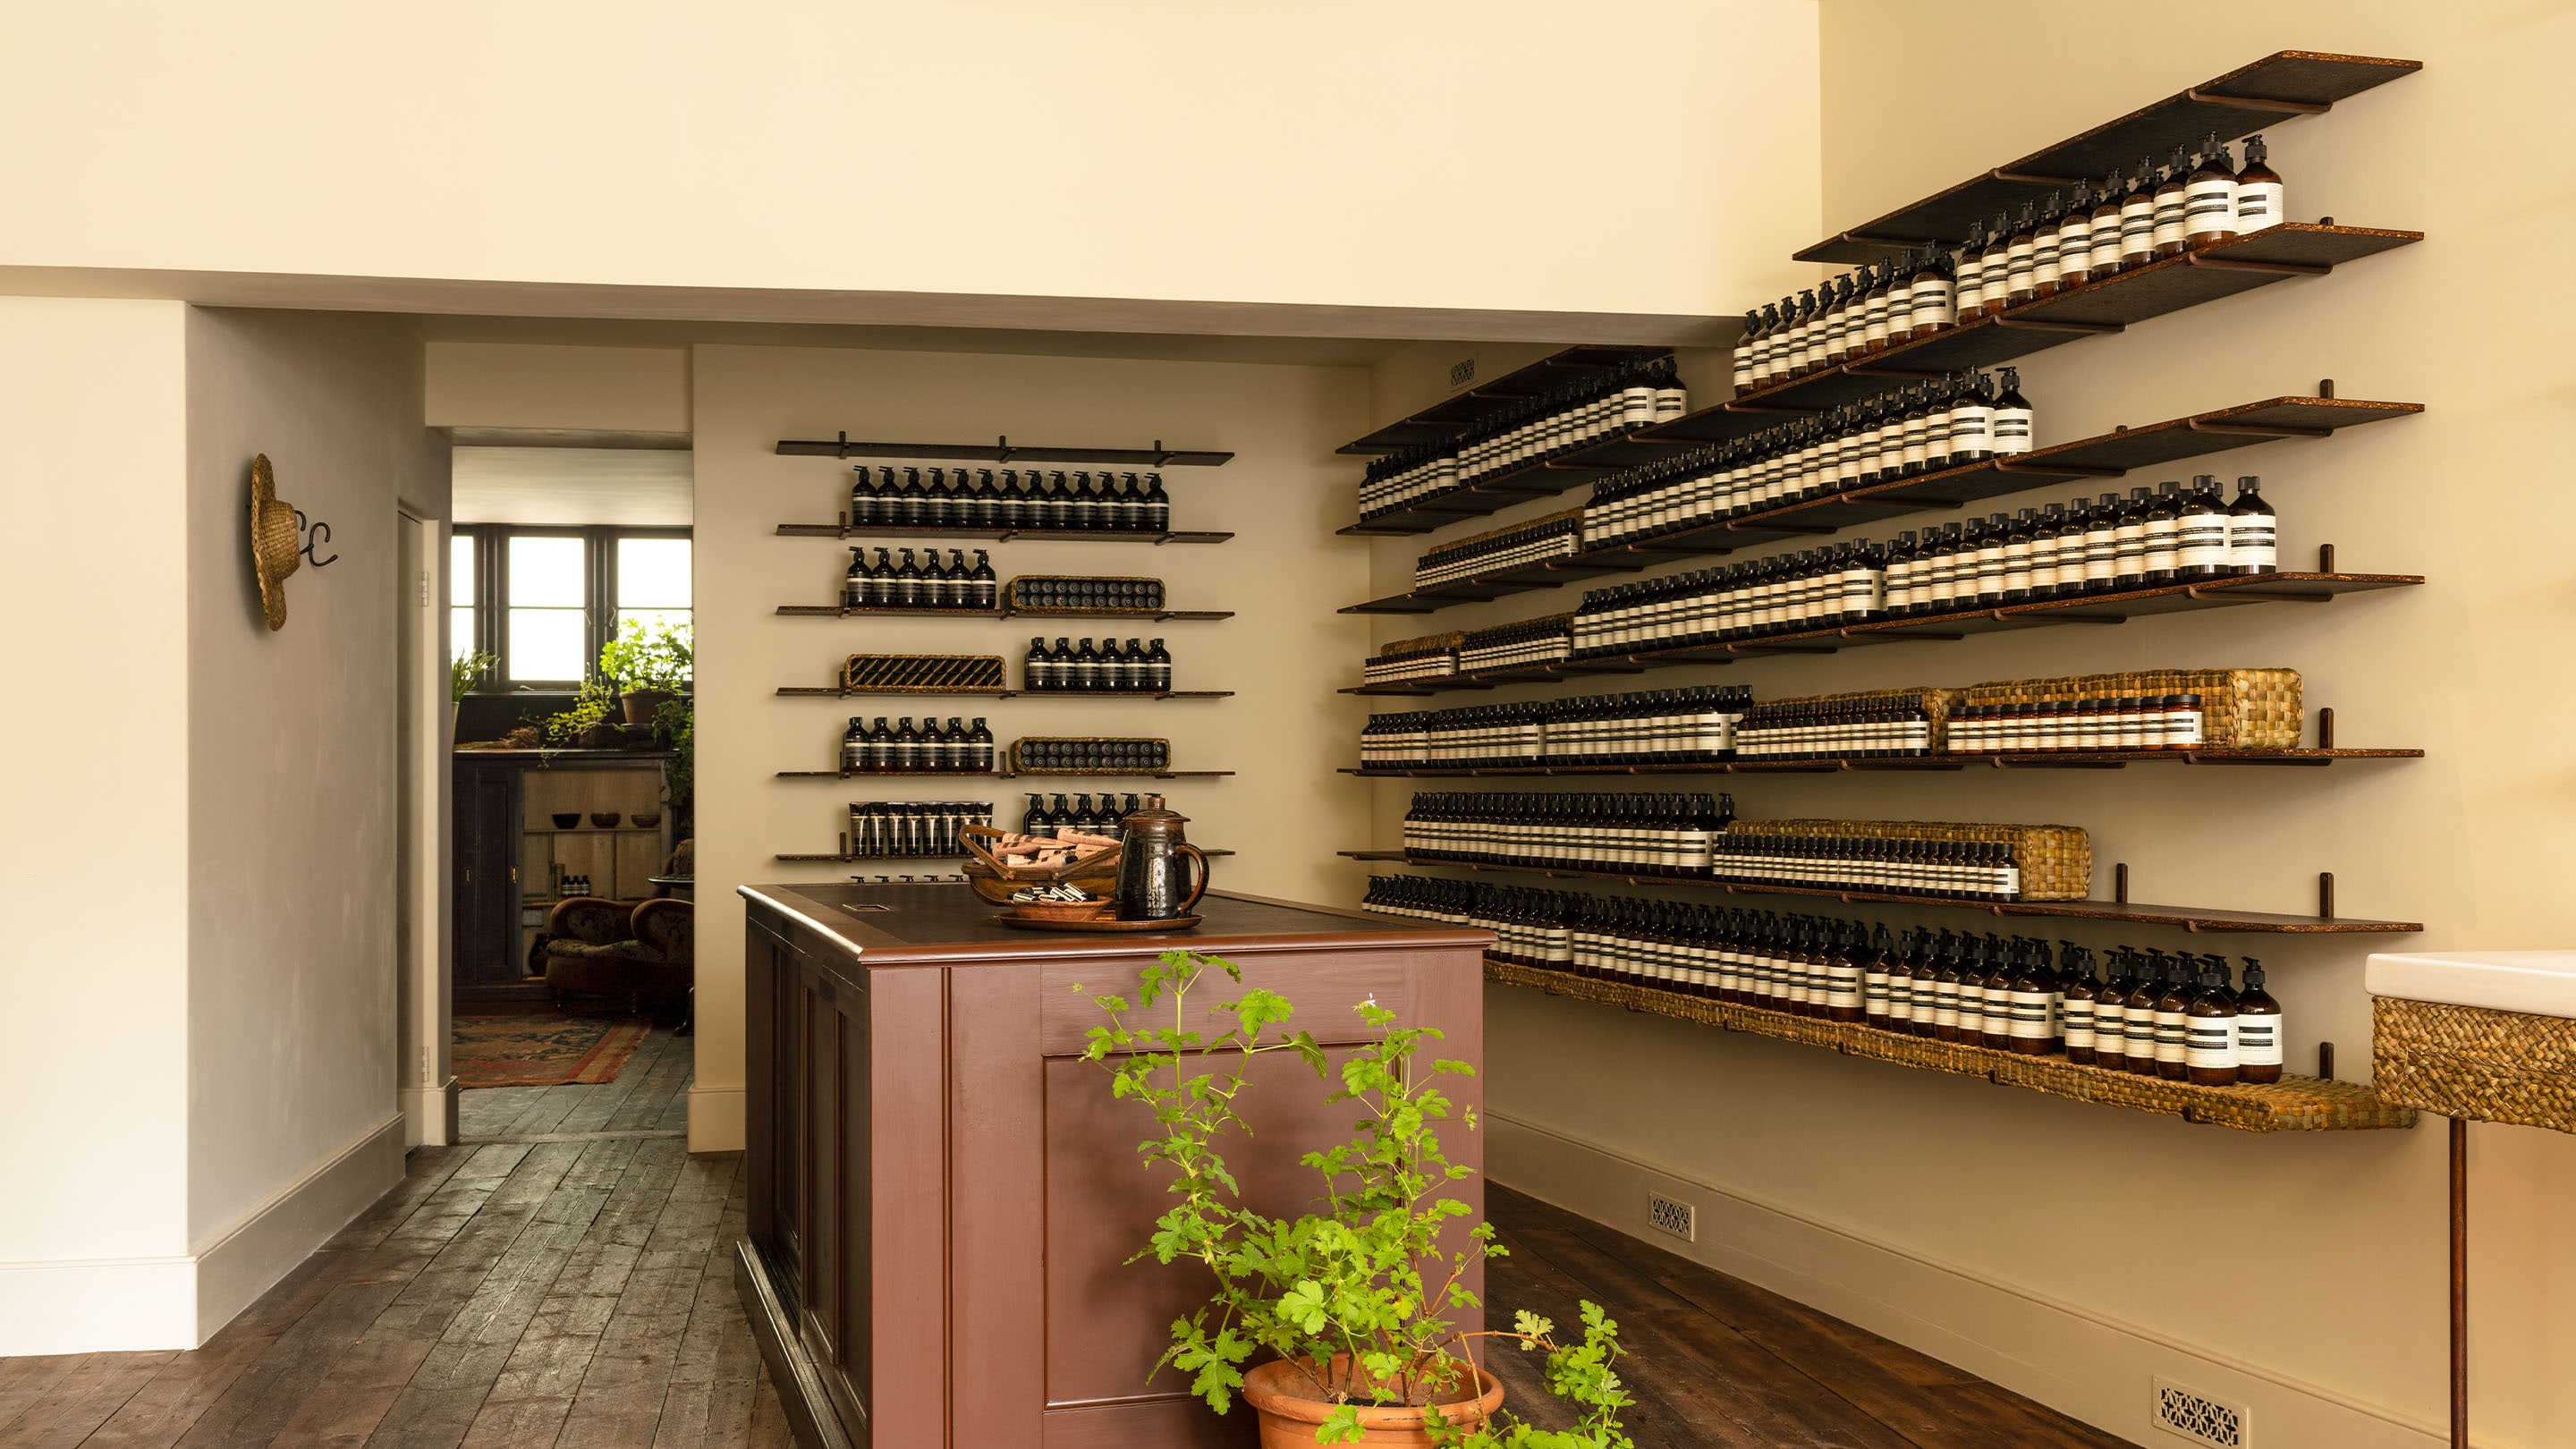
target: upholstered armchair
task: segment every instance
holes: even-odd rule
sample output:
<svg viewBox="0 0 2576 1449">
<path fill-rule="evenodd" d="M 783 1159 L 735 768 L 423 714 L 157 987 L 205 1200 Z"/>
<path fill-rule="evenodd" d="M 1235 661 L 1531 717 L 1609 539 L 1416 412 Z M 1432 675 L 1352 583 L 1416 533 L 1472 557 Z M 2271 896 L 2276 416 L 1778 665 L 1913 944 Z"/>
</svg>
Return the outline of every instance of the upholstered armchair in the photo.
<svg viewBox="0 0 2576 1449">
<path fill-rule="evenodd" d="M 551 913 L 541 949 L 545 979 L 559 1003 L 567 993 L 624 997 L 631 1010 L 641 1011 L 649 1003 L 660 1009 L 684 1001 L 694 978 L 694 903 L 660 898 L 634 903 L 579 896 L 559 903 Z"/>
</svg>

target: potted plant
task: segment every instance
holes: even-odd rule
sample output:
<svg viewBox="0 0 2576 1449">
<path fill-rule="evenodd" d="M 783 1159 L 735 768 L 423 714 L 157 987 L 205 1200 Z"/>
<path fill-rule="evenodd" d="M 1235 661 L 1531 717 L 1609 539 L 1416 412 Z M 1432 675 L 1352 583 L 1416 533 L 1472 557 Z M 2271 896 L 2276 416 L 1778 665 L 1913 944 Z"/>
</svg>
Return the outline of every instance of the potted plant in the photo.
<svg viewBox="0 0 2576 1449">
<path fill-rule="evenodd" d="M 653 722 L 657 709 L 669 699 L 688 690 L 693 678 L 692 627 L 687 624 L 630 619 L 601 650 L 600 674 L 614 682 L 622 697 L 625 723 L 640 725 Z"/>
<path fill-rule="evenodd" d="M 565 748 L 577 747 L 607 749 L 617 749 L 623 742 L 622 735 L 608 717 L 618 702 L 614 691 L 605 679 L 592 679 L 583 684 L 575 696 L 571 707 L 548 717 L 542 726 L 548 743 Z"/>
<path fill-rule="evenodd" d="M 496 656 L 485 652 L 471 652 L 451 659 L 451 732 L 461 711 L 461 701 L 498 663 Z"/>
<path fill-rule="evenodd" d="M 1212 1012 L 1223 1028 L 1212 1037 L 1191 1027 L 1186 997 L 1208 965 L 1242 980 L 1235 964 L 1177 949 L 1146 970 L 1137 999 L 1093 997 L 1110 1022 L 1091 1031 L 1084 1056 L 1111 1071 L 1114 1095 L 1150 1108 L 1158 1133 L 1138 1145 L 1143 1162 L 1169 1170 L 1172 1200 L 1137 1259 L 1200 1264 L 1216 1282 L 1209 1300 L 1173 1325 L 1172 1344 L 1159 1362 L 1192 1374 L 1191 1392 L 1224 1413 L 1239 1392 L 1260 1418 L 1263 1449 L 1316 1444 L 1419 1445 L 1455 1449 L 1634 1449 L 1617 1416 L 1631 1400 L 1615 1372 L 1616 1326 L 1595 1304 L 1583 1302 L 1580 1340 L 1562 1341 L 1549 1321 L 1523 1311 L 1510 1329 L 1461 1333 L 1448 1315 L 1482 1306 L 1465 1281 L 1472 1264 L 1506 1253 L 1465 1203 L 1440 1193 L 1474 1171 L 1444 1157 L 1437 1133 L 1453 1112 L 1439 1078 L 1472 1073 L 1464 1062 L 1415 1059 L 1437 1030 L 1398 1027 L 1394 1014 L 1371 1000 L 1355 1007 L 1376 1037 L 1335 1066 L 1310 1033 L 1285 1028 L 1294 1007 L 1277 993 L 1256 988 Z M 1357 1107 L 1354 1139 L 1302 1158 L 1324 1181 L 1316 1212 L 1279 1219 L 1243 1207 L 1220 1140 L 1245 1126 L 1235 1107 L 1252 1057 L 1279 1051 L 1301 1055 L 1331 1090 L 1326 1100 Z M 1574 1429 L 1541 1431 L 1501 1409 L 1502 1386 L 1468 1355 L 1473 1337 L 1545 1354 L 1548 1388 L 1578 1411 Z"/>
</svg>

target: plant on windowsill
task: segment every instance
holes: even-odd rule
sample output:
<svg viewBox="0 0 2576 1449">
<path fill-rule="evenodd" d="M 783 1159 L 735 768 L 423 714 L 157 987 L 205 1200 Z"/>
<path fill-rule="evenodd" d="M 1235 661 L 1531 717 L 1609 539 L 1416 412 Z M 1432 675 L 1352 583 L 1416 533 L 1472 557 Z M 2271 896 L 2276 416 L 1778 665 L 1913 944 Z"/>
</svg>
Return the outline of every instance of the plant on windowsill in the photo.
<svg viewBox="0 0 2576 1449">
<path fill-rule="evenodd" d="M 473 652 L 451 659 L 451 735 L 461 710 L 461 702 L 473 689 L 476 683 L 485 678 L 498 663 L 496 656 L 482 652 Z"/>
<path fill-rule="evenodd" d="M 1242 980 L 1236 964 L 1179 949 L 1145 970 L 1137 999 L 1093 997 L 1111 1024 L 1091 1029 L 1084 1056 L 1112 1072 L 1114 1096 L 1150 1107 L 1160 1134 L 1138 1144 L 1143 1162 L 1170 1170 L 1172 1203 L 1135 1259 L 1201 1264 L 1217 1284 L 1210 1300 L 1172 1325 L 1172 1344 L 1159 1362 L 1193 1374 L 1192 1393 L 1224 1413 L 1238 1390 L 1260 1417 L 1263 1449 L 1302 1444 L 1427 1445 L 1447 1449 L 1634 1449 L 1617 1415 L 1631 1400 L 1614 1371 L 1617 1327 L 1595 1304 L 1583 1302 L 1581 1339 L 1561 1342 L 1549 1320 L 1522 1311 L 1511 1329 L 1463 1334 L 1446 1315 L 1482 1306 L 1464 1280 L 1471 1265 L 1506 1253 L 1464 1202 L 1439 1194 L 1474 1171 L 1443 1156 L 1436 1129 L 1452 1115 L 1438 1077 L 1473 1072 L 1464 1062 L 1414 1060 L 1432 1028 L 1404 1028 L 1373 1000 L 1355 1007 L 1376 1037 L 1335 1067 L 1310 1033 L 1283 1027 L 1294 1007 L 1278 993 L 1256 988 L 1211 1012 L 1225 1024 L 1214 1037 L 1189 1028 L 1185 1000 L 1207 965 Z M 1353 1140 L 1301 1158 L 1325 1179 L 1320 1212 L 1283 1220 L 1245 1209 L 1219 1143 L 1231 1130 L 1251 1135 L 1236 1107 L 1253 1056 L 1296 1052 L 1334 1089 L 1325 1101 L 1359 1109 Z M 1501 1411 L 1502 1385 L 1468 1356 L 1468 1340 L 1482 1337 L 1544 1354 L 1549 1391 L 1578 1410 L 1575 1428 L 1544 1431 Z M 1149 1011 L 1160 1025 L 1130 1026 Z"/>
<path fill-rule="evenodd" d="M 583 683 L 575 697 L 572 707 L 548 717 L 543 726 L 547 743 L 557 748 L 581 747 L 615 749 L 624 743 L 623 737 L 608 717 L 618 705 L 617 691 L 603 678 L 594 678 Z"/>
<path fill-rule="evenodd" d="M 623 697 L 624 720 L 630 724 L 650 724 L 664 701 L 688 691 L 693 677 L 692 626 L 631 618 L 601 650 L 598 673 L 614 682 Z"/>
</svg>

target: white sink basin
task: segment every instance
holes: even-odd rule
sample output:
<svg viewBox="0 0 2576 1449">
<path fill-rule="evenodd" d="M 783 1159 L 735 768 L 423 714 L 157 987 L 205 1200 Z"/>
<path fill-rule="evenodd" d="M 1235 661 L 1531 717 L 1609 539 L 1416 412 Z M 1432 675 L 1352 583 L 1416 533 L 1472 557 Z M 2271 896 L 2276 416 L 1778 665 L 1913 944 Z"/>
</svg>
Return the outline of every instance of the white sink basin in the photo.
<svg viewBox="0 0 2576 1449">
<path fill-rule="evenodd" d="M 2525 950 L 2436 954 L 2374 953 L 2367 958 L 2366 986 L 2371 995 L 2576 1019 L 2576 950 Z"/>
</svg>

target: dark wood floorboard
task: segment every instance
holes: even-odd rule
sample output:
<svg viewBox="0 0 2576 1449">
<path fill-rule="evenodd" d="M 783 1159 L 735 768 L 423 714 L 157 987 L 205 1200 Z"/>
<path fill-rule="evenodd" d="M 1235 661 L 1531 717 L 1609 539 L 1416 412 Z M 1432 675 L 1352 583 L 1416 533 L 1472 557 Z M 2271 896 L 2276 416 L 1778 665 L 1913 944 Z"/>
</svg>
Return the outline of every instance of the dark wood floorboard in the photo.
<svg viewBox="0 0 2576 1449">
<path fill-rule="evenodd" d="M 1704 1445 L 1727 1449 L 2134 1449 L 2135 1445 L 1850 1324 L 1496 1184 L 1488 1184 L 1488 1211 L 1510 1256 L 1488 1264 L 1488 1317 L 1499 1325 L 1524 1308 L 1550 1317 L 1563 1332 L 1579 1332 L 1578 1300 L 1600 1303 L 1620 1325 L 1621 1374 L 1638 1403 L 1625 1417 L 1640 1446 Z M 1547 1396 L 1538 1357 L 1502 1349 L 1487 1364 L 1506 1385 L 1507 1403 L 1540 1427 L 1566 1427 L 1572 1416 Z"/>
</svg>

